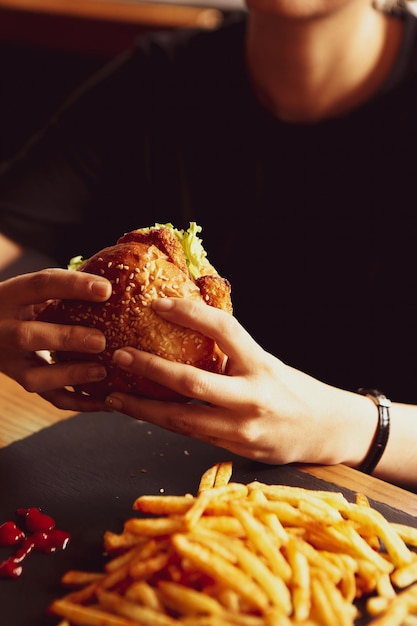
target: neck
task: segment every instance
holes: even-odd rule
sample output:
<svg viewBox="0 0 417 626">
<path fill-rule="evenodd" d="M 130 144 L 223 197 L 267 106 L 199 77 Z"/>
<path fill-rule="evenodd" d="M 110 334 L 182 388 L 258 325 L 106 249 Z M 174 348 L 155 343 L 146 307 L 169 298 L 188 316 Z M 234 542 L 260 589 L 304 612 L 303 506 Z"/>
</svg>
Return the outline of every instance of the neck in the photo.
<svg viewBox="0 0 417 626">
<path fill-rule="evenodd" d="M 278 16 L 250 9 L 246 46 L 248 70 L 256 93 L 261 103 L 282 119 L 291 122 L 311 122 L 345 113 L 370 97 L 378 89 L 394 63 L 401 38 L 401 21 L 374 10 L 370 5 L 351 1 L 332 13 L 303 19 Z"/>
</svg>

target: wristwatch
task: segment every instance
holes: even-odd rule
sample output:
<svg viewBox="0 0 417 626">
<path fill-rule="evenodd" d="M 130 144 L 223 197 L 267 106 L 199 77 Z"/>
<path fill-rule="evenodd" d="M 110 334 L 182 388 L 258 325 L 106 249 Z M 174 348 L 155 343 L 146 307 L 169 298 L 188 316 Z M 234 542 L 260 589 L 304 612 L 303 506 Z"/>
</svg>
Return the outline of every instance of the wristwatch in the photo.
<svg viewBox="0 0 417 626">
<path fill-rule="evenodd" d="M 378 408 L 378 426 L 372 443 L 368 453 L 363 461 L 357 469 L 363 473 L 371 474 L 379 462 L 385 450 L 388 441 L 390 429 L 390 414 L 389 410 L 392 402 L 379 390 L 370 388 L 361 388 L 357 390 L 359 394 L 364 395 L 370 398 Z"/>
</svg>

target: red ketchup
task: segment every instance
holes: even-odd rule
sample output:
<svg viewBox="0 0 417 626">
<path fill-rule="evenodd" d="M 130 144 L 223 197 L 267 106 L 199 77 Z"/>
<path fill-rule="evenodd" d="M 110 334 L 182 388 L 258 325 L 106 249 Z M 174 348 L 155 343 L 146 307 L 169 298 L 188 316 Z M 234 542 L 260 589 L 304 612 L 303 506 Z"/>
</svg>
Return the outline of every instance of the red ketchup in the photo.
<svg viewBox="0 0 417 626">
<path fill-rule="evenodd" d="M 7 521 L 0 525 L 0 547 L 16 546 L 15 553 L 1 563 L 0 561 L 0 578 L 17 578 L 22 574 L 23 568 L 22 564 L 25 558 L 34 550 L 46 553 L 50 553 L 60 550 L 65 549 L 70 539 L 70 533 L 55 528 L 55 520 L 51 517 L 41 512 L 39 508 L 32 507 L 27 509 L 17 509 L 16 514 L 23 519 L 25 531 L 13 521 Z"/>
</svg>

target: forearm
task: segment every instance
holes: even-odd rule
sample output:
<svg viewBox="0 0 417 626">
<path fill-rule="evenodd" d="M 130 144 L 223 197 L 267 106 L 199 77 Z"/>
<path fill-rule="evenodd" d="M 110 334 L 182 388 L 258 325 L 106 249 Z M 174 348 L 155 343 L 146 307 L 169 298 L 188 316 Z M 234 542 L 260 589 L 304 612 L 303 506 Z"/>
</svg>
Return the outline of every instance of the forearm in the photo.
<svg viewBox="0 0 417 626">
<path fill-rule="evenodd" d="M 6 237 L 0 233 L 0 271 L 6 267 L 11 263 L 17 260 L 23 253 L 23 248 L 19 245 Z"/>
<path fill-rule="evenodd" d="M 301 397 L 306 401 L 297 407 L 306 429 L 316 424 L 315 429 L 320 435 L 316 436 L 311 432 L 311 450 L 305 440 L 299 444 L 302 450 L 298 453 L 301 458 L 307 456 L 314 461 L 324 464 L 342 463 L 355 468 L 359 467 L 372 447 L 378 424 L 378 408 L 369 397 L 329 386 L 294 369 L 286 368 L 285 379 L 292 396 L 295 390 L 299 402 Z M 387 481 L 412 487 L 417 485 L 417 406 L 393 403 L 390 409 L 390 431 L 385 451 L 372 474 Z"/>
<path fill-rule="evenodd" d="M 334 437 L 334 454 L 340 456 L 338 461 L 355 468 L 361 465 L 373 444 L 376 432 L 378 419 L 378 409 L 371 399 L 356 393 L 334 391 L 329 393 L 329 398 L 338 396 L 339 408 L 335 425 L 339 435 Z M 417 486 L 417 406 L 396 403 L 392 403 L 390 410 L 390 432 L 385 450 L 372 475 L 387 481 L 411 487 Z M 337 408 L 329 402 L 329 406 L 333 411 Z"/>
</svg>

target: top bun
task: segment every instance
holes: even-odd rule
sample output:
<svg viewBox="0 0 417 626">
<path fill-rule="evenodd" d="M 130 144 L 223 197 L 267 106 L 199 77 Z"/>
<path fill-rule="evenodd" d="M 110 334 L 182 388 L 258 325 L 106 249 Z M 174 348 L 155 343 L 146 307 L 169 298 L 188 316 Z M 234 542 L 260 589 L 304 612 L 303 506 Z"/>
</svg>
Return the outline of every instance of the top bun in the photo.
<svg viewBox="0 0 417 626">
<path fill-rule="evenodd" d="M 38 316 L 40 320 L 62 324 L 77 324 L 96 328 L 103 332 L 107 342 L 105 351 L 97 355 L 60 351 L 52 354 L 55 361 L 82 360 L 96 360 L 107 368 L 107 377 L 102 381 L 80 385 L 75 390 L 103 399 L 111 392 L 122 391 L 162 400 L 175 400 L 186 399 L 175 392 L 144 377 L 131 375 L 112 364 L 112 355 L 115 350 L 124 346 L 131 346 L 163 357 L 169 360 L 186 363 L 211 372 L 223 373 L 225 363 L 225 356 L 214 341 L 198 332 L 171 323 L 163 319 L 154 312 L 150 302 L 158 297 L 176 297 L 203 302 L 231 313 L 230 283 L 220 276 L 208 262 L 204 252 L 202 260 L 202 275 L 195 277 L 191 275 L 183 247 L 176 233 L 184 233 L 167 225 L 136 230 L 121 236 L 115 245 L 105 248 L 80 264 L 76 270 L 106 277 L 113 285 L 112 295 L 104 304 L 73 300 L 58 300 L 48 304 Z"/>
</svg>

